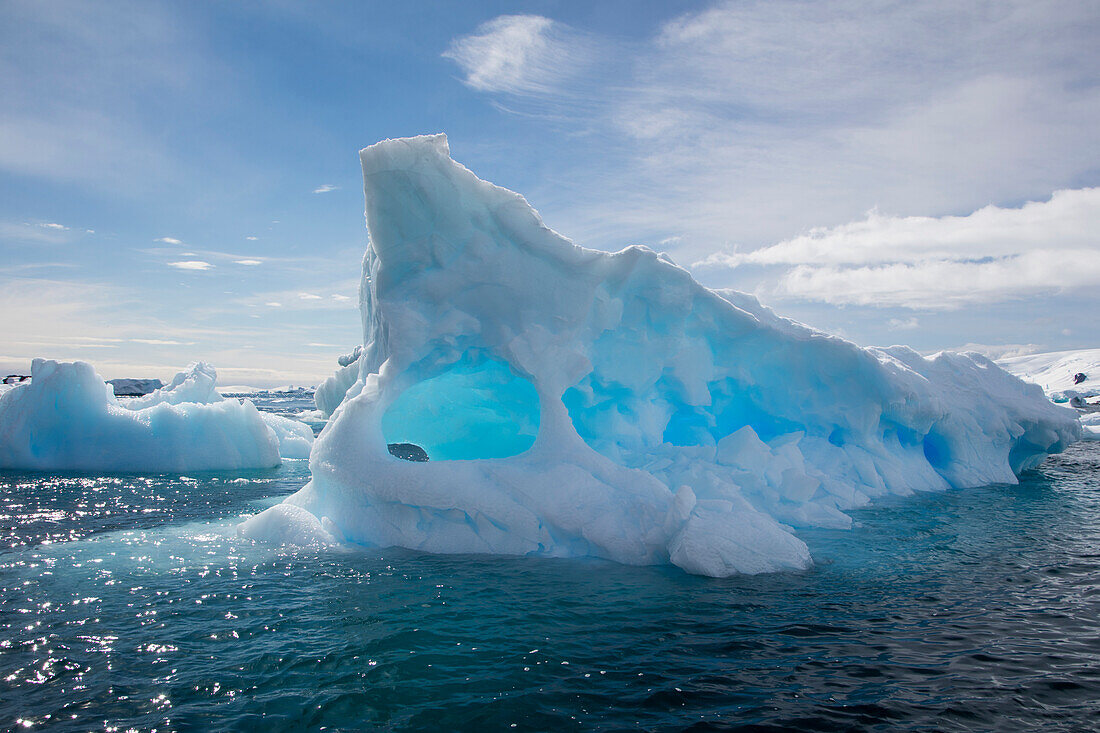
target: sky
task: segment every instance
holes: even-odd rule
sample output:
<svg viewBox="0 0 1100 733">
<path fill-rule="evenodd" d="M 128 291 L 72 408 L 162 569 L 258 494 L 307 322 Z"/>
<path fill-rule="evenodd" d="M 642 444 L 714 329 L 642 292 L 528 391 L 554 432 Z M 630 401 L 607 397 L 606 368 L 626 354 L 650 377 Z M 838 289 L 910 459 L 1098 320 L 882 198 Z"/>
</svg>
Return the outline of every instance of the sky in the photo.
<svg viewBox="0 0 1100 733">
<path fill-rule="evenodd" d="M 1100 346 L 1100 4 L 1094 2 L 652 1 L 551 2 L 82 2 L 3 0 L 0 14 L 0 372 L 27 374 L 32 357 L 90 361 L 106 377 L 167 377 L 194 360 L 214 363 L 224 385 L 317 384 L 361 338 L 356 298 L 366 237 L 357 150 L 385 138 L 446 132 L 453 156 L 481 177 L 525 195 L 549 226 L 583 246 L 612 251 L 638 243 L 666 252 L 707 286 L 747 290 L 780 313 L 865 345 L 908 344 L 922 351 L 974 347 L 994 356 Z"/>
</svg>

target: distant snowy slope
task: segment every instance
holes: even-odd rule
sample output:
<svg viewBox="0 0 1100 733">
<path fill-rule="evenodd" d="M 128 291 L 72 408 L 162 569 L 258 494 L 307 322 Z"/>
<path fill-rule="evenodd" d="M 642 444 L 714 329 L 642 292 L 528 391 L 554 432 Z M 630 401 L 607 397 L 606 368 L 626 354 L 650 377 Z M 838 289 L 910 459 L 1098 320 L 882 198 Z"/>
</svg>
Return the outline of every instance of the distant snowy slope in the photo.
<svg viewBox="0 0 1100 733">
<path fill-rule="evenodd" d="M 1093 440 L 1100 440 L 1100 349 L 1081 350 L 1043 353 L 1002 359 L 996 362 L 1006 370 L 1024 380 L 1040 385 L 1053 401 L 1078 405 L 1085 404 L 1077 411 L 1085 431 L 1084 437 Z M 1075 384 L 1075 375 L 1084 375 L 1085 379 Z"/>
<path fill-rule="evenodd" d="M 451 159 L 445 135 L 385 141 L 361 151 L 369 238 L 361 285 L 362 353 L 333 380 L 334 413 L 311 452 L 312 481 L 301 491 L 239 527 L 245 537 L 292 542 L 345 541 L 373 546 L 401 546 L 429 552 L 601 557 L 629 564 L 673 563 L 689 572 L 717 576 L 809 567 L 810 553 L 791 527 L 851 526 L 846 511 L 879 496 L 1005 482 L 1080 437 L 1074 414 L 979 355 L 946 353 L 927 359 L 908 348 L 866 349 L 779 317 L 745 293 L 708 291 L 665 255 L 637 246 L 613 254 L 581 248 L 549 229 L 522 196 L 484 181 Z M 387 448 L 396 442 L 419 446 L 431 460 L 399 461 Z"/>
<path fill-rule="evenodd" d="M 999 359 L 996 363 L 1009 372 L 1026 381 L 1039 384 L 1047 394 L 1053 396 L 1070 390 L 1084 396 L 1100 396 L 1100 348 L 1083 350 L 1051 352 Z M 1085 374 L 1087 379 L 1079 384 L 1074 384 L 1074 374 Z"/>
</svg>

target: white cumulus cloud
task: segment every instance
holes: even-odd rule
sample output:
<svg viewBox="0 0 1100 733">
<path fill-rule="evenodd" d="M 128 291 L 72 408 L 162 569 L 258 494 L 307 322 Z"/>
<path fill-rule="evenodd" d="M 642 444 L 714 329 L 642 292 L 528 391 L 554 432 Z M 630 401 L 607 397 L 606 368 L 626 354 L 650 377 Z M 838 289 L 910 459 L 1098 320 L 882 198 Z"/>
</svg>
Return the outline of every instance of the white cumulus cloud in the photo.
<svg viewBox="0 0 1100 733">
<path fill-rule="evenodd" d="M 776 291 L 781 295 L 835 304 L 856 304 L 938 310 L 954 310 L 967 304 L 996 302 L 1034 295 L 1100 287 L 1100 188 L 1055 191 L 1049 201 L 1029 202 L 1018 208 L 988 206 L 964 216 L 887 216 L 873 211 L 863 220 L 810 232 L 751 252 L 714 254 L 696 263 L 695 267 L 760 265 L 779 269 Z"/>
<path fill-rule="evenodd" d="M 205 261 L 197 260 L 186 260 L 188 261 L 169 262 L 169 266 L 182 270 L 203 271 L 211 269 L 215 266 Z"/>
<path fill-rule="evenodd" d="M 335 185 L 326 183 L 321 185 L 312 191 L 315 194 L 320 194 L 330 192 L 338 189 L 339 187 Z"/>
</svg>

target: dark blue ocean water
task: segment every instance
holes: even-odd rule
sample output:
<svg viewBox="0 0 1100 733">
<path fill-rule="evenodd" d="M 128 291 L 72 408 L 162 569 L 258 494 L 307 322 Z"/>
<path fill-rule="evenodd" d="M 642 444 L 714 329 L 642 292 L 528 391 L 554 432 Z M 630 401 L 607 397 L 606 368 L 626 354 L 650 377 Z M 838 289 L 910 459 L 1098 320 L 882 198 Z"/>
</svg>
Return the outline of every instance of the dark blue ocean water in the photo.
<svg viewBox="0 0 1100 733">
<path fill-rule="evenodd" d="M 114 476 L 0 474 L 0 728 L 40 730 L 512 730 L 779 730 L 990 730 L 1082 730 L 1100 725 L 1100 444 L 1081 444 L 1025 476 L 1021 484 L 891 499 L 859 511 L 854 530 L 802 532 L 818 564 L 809 572 L 717 580 L 689 576 L 671 568 L 632 568 L 596 561 L 422 555 L 404 551 L 291 551 L 251 545 L 234 537 L 235 522 L 299 487 L 309 476 L 304 460 L 252 474 Z"/>
</svg>

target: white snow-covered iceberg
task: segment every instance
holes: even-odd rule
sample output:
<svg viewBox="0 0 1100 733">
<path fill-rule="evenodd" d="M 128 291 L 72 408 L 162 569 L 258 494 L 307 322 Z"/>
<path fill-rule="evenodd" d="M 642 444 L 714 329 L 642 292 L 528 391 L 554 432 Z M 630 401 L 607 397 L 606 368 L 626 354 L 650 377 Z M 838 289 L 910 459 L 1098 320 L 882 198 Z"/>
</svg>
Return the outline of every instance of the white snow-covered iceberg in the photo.
<svg viewBox="0 0 1100 733">
<path fill-rule="evenodd" d="M 0 394 L 0 468 L 30 470 L 135 471 L 183 471 L 264 468 L 278 466 L 282 457 L 305 457 L 309 452 L 313 436 L 309 426 L 284 418 L 259 412 L 251 402 L 225 399 L 215 390 L 216 371 L 202 362 L 177 375 L 168 386 L 142 397 L 121 401 L 87 362 L 33 361 L 31 383 Z"/>
<path fill-rule="evenodd" d="M 228 401 L 217 389 L 217 374 L 214 367 L 202 361 L 190 365 L 185 371 L 177 373 L 171 382 L 162 388 L 144 396 L 119 402 L 123 406 L 131 410 L 144 409 L 159 404 L 179 405 L 185 403 L 208 405 Z M 302 422 L 267 412 L 260 412 L 260 416 L 277 437 L 279 454 L 284 458 L 309 458 L 314 436 L 311 428 Z M 248 404 L 253 404 L 248 400 L 242 400 Z"/>
<path fill-rule="evenodd" d="M 315 517 L 274 507 L 239 528 L 248 537 L 315 544 L 322 537 L 373 546 L 402 546 L 431 552 L 600 557 L 631 564 L 672 563 L 690 572 L 716 576 L 809 567 L 811 555 L 791 528 L 850 524 L 844 511 L 886 494 L 1016 481 L 1016 474 L 1078 438 L 1080 429 L 1073 415 L 981 356 L 944 353 L 927 360 L 908 348 L 866 349 L 778 317 L 747 295 L 707 290 L 665 256 L 637 246 L 612 254 L 580 248 L 546 227 L 522 196 L 483 181 L 450 158 L 445 135 L 385 141 L 361 151 L 370 244 L 365 258 L 361 295 L 364 345 L 351 386 L 313 447 L 310 483 L 285 501 Z M 422 446 L 432 460 L 415 464 L 391 456 L 386 445 L 401 442 Z"/>
</svg>

